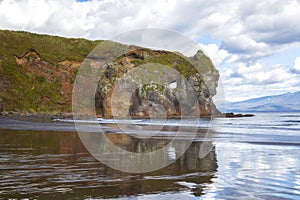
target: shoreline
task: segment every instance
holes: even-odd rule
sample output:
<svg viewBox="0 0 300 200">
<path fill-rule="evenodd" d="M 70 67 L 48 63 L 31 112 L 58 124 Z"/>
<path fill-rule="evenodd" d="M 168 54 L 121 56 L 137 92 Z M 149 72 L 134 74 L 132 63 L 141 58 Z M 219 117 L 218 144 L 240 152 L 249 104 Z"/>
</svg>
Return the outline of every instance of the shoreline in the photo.
<svg viewBox="0 0 300 200">
<path fill-rule="evenodd" d="M 16 119 L 24 121 L 34 121 L 39 122 L 37 121 L 46 122 L 53 121 L 53 119 L 73 119 L 73 113 L 66 112 L 50 113 L 27 112 L 25 112 L 5 111 L 4 111 L 0 113 L 0 116 L 5 117 Z M 230 113 L 222 113 L 211 116 L 212 115 L 209 115 L 199 116 L 198 118 L 208 119 L 219 118 L 236 118 L 251 117 L 255 116 L 254 114 L 250 114 Z M 193 118 L 196 116 L 188 116 L 190 117 L 184 116 L 169 116 L 168 119 L 174 119 L 189 118 Z M 150 119 L 150 117 L 143 117 L 131 116 L 131 119 Z M 86 114 L 83 114 L 82 117 L 85 118 L 89 118 L 90 116 Z M 97 116 L 98 118 L 102 118 L 102 116 Z M 105 118 L 108 119 L 114 119 L 112 118 Z"/>
<path fill-rule="evenodd" d="M 71 113 L 64 112 L 52 113 L 46 113 L 28 112 L 22 112 L 8 111 L 4 111 L 0 113 L 0 117 L 5 117 L 22 121 L 41 122 L 53 122 L 53 119 L 62 119 L 73 118 L 73 114 Z"/>
</svg>

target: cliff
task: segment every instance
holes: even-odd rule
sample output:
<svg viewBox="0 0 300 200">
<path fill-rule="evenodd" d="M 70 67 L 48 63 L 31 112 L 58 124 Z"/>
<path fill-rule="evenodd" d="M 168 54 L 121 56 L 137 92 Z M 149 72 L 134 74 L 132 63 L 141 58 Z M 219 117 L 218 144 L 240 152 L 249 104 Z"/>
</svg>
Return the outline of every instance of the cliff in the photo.
<svg viewBox="0 0 300 200">
<path fill-rule="evenodd" d="M 72 90 L 76 74 L 81 64 L 90 51 L 96 47 L 101 41 L 91 41 L 83 39 L 72 39 L 53 36 L 41 35 L 24 32 L 6 31 L 0 31 L 0 109 L 7 111 L 30 112 L 72 112 Z M 109 63 L 105 68 L 98 86 L 98 92 L 96 95 L 96 107 L 99 115 L 106 117 L 112 117 L 111 97 L 115 82 L 120 79 L 128 71 L 138 66 L 149 63 L 156 63 L 167 66 L 177 71 L 176 73 L 171 73 L 163 75 L 165 79 L 170 80 L 170 83 L 166 85 L 153 84 L 139 85 L 131 98 L 129 108 L 130 115 L 140 117 L 147 117 L 154 113 L 158 114 L 164 109 L 166 116 L 179 116 L 181 111 L 178 101 L 178 93 L 181 99 L 189 96 L 189 91 L 179 91 L 175 88 L 187 88 L 186 83 L 190 84 L 194 90 L 195 96 L 199 103 L 199 108 L 201 115 L 206 116 L 219 113 L 214 104 L 212 98 L 216 93 L 219 75 L 209 58 L 200 51 L 194 56 L 189 58 L 174 52 L 132 48 L 132 50 L 120 57 L 112 63 Z M 116 104 L 121 109 L 125 107 L 120 104 Z M 133 80 L 129 80 L 134 84 L 138 84 Z M 187 82 L 183 81 L 182 75 Z"/>
</svg>

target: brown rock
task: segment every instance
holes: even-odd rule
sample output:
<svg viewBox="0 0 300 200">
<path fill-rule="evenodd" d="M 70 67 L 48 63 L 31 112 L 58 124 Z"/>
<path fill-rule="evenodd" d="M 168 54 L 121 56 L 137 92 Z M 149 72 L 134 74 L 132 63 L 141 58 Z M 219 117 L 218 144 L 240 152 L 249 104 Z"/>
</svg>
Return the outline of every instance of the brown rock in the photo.
<svg viewBox="0 0 300 200">
<path fill-rule="evenodd" d="M 99 104 L 101 108 L 101 113 L 104 117 L 123 116 L 129 111 L 129 116 L 142 117 L 174 117 L 184 115 L 185 117 L 192 116 L 211 116 L 220 114 L 213 102 L 212 98 L 216 93 L 216 89 L 219 76 L 217 70 L 208 70 L 204 73 L 195 71 L 186 78 L 182 78 L 182 72 L 171 70 L 167 73 L 163 70 L 162 66 L 156 65 L 151 66 L 151 70 L 148 68 L 139 68 L 140 70 L 132 74 L 127 72 L 134 68 L 138 64 L 144 62 L 151 58 L 167 54 L 165 51 L 152 51 L 141 49 L 137 49 L 129 52 L 113 63 L 107 65 L 102 76 L 99 86 L 99 95 L 100 97 Z M 115 80 L 122 80 L 122 84 L 119 84 L 119 87 L 116 91 Z M 124 101 L 124 97 L 128 96 L 128 92 L 132 94 L 130 101 Z M 160 80 L 168 81 L 163 83 L 158 84 Z M 112 98 L 112 93 L 119 94 Z M 132 87 L 137 89 L 131 92 Z M 125 78 L 122 78 L 125 73 L 127 73 Z M 161 77 L 158 81 L 156 77 Z M 113 109 L 116 113 L 112 113 Z M 143 77 L 142 81 L 139 80 Z M 150 74 L 147 76 L 143 75 Z"/>
</svg>

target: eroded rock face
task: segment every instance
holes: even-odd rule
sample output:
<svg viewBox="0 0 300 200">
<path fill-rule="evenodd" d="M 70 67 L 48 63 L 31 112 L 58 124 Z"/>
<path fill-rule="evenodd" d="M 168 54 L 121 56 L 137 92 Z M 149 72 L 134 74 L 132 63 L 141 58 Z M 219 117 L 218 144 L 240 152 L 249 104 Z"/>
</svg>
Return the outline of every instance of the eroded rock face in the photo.
<svg viewBox="0 0 300 200">
<path fill-rule="evenodd" d="M 213 102 L 212 98 L 216 93 L 219 76 L 218 72 L 213 66 L 209 59 L 200 51 L 193 58 L 188 58 L 176 53 L 130 47 L 131 50 L 114 61 L 103 66 L 97 93 L 96 94 L 96 108 L 97 114 L 107 118 L 132 116 L 137 117 L 152 117 L 159 118 L 183 116 L 208 116 L 221 113 L 216 108 Z M 77 71 L 82 63 L 65 60 L 54 64 L 42 59 L 38 52 L 33 49 L 31 49 L 19 57 L 15 55 L 16 63 L 27 73 L 39 77 L 50 84 L 59 83 L 58 94 L 63 97 L 63 101 L 59 102 L 54 102 L 49 95 L 45 94 L 39 95 L 39 103 L 47 105 L 53 104 L 66 108 L 71 111 L 72 90 Z M 58 107 L 48 109 L 55 111 Z M 87 80 L 86 84 L 90 84 Z M 80 110 L 84 113 L 84 109 Z M 98 60 L 99 55 L 96 55 Z"/>
<path fill-rule="evenodd" d="M 71 103 L 73 83 L 76 76 L 76 72 L 82 63 L 78 62 L 68 61 L 69 60 L 58 62 L 56 66 L 54 64 L 40 58 L 40 54 L 34 49 L 30 49 L 21 56 L 14 55 L 15 60 L 18 65 L 23 68 L 26 74 L 30 74 L 38 77 L 42 81 L 46 81 L 51 84 L 59 83 L 60 88 L 57 88 L 58 95 L 62 96 L 63 101 L 53 103 L 55 104 L 69 108 L 68 111 L 71 111 Z M 40 95 L 39 104 L 50 104 L 48 103 L 55 100 L 50 98 L 48 94 L 44 93 L 46 94 Z"/>
<path fill-rule="evenodd" d="M 103 109 L 99 112 L 105 117 L 124 117 L 128 116 L 143 117 L 159 117 L 193 116 L 207 116 L 220 113 L 216 108 L 213 102 L 212 98 L 215 94 L 219 76 L 218 71 L 211 66 L 207 66 L 207 70 L 203 72 L 195 70 L 195 67 L 188 62 L 183 63 L 184 59 L 188 59 L 170 52 L 162 51 L 152 51 L 145 49 L 139 49 L 131 51 L 113 63 L 108 64 L 101 78 L 99 85 L 99 95 L 100 93 L 99 106 Z M 165 60 L 166 56 L 171 57 L 168 53 L 173 55 L 172 60 Z M 157 62 L 151 66 L 146 63 Z M 180 66 L 175 65 L 184 65 L 184 68 Z M 116 92 L 118 96 L 113 96 Z"/>
</svg>

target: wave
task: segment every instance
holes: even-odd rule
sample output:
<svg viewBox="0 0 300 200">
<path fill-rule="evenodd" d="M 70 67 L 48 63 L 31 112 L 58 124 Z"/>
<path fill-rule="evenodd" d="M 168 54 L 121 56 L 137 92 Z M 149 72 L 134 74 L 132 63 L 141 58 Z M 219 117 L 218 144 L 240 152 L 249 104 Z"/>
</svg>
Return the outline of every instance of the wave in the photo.
<svg viewBox="0 0 300 200">
<path fill-rule="evenodd" d="M 292 123 L 300 123 L 300 120 L 285 120 L 281 122 Z"/>
<path fill-rule="evenodd" d="M 269 145 L 284 146 L 295 146 L 300 147 L 300 143 L 298 142 L 283 142 L 277 141 L 279 142 L 275 141 L 270 142 L 268 141 L 249 141 L 247 142 L 243 142 L 246 143 L 250 144 L 263 145 Z"/>
<path fill-rule="evenodd" d="M 281 115 L 278 117 L 300 117 L 300 115 Z"/>
<path fill-rule="evenodd" d="M 192 119 L 187 119 L 179 120 L 181 119 L 164 120 L 160 119 L 156 120 L 146 119 L 110 119 L 96 118 L 98 119 L 90 120 L 84 120 L 64 119 L 54 119 L 54 121 L 59 122 L 75 123 L 90 124 L 114 124 L 135 125 L 140 125 L 167 126 L 174 126 L 179 127 L 177 126 L 190 127 L 197 127 L 208 128 L 212 126 L 210 125 L 220 125 L 220 123 L 201 119 L 196 119 L 190 120 Z"/>
</svg>

